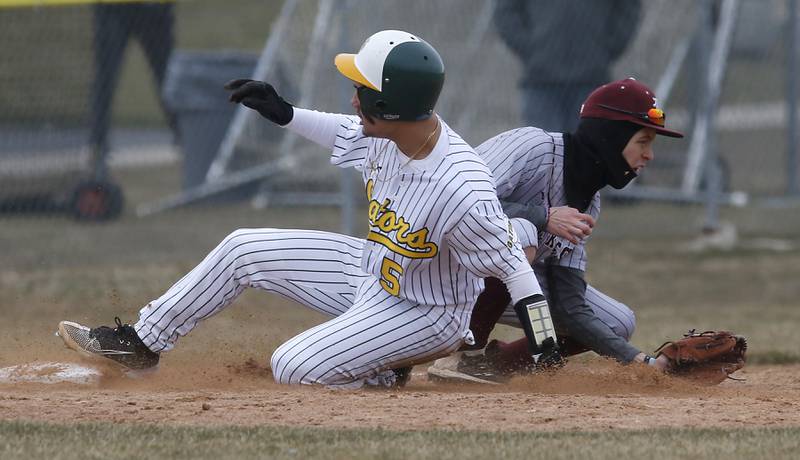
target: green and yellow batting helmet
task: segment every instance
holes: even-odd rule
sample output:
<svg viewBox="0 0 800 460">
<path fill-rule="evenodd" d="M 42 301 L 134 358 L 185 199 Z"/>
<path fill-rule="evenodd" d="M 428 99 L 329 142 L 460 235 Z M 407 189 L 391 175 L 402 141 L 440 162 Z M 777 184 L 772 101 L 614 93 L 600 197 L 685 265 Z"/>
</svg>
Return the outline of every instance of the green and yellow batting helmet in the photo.
<svg viewBox="0 0 800 460">
<path fill-rule="evenodd" d="M 361 85 L 358 91 L 358 96 L 362 112 L 366 115 L 385 120 L 417 121 L 429 118 L 432 114 L 443 85 L 445 76 L 444 65 L 437 51 L 428 43 L 411 33 L 395 30 L 383 30 L 369 37 L 361 47 L 357 54 L 338 54 L 335 59 L 335 65 L 344 76 Z"/>
</svg>

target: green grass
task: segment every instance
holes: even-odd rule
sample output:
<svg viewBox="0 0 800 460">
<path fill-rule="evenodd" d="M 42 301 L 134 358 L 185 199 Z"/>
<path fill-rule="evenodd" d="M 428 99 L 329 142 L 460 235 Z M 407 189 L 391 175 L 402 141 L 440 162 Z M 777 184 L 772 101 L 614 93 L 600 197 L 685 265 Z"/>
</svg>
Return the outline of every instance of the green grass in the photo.
<svg viewBox="0 0 800 460">
<path fill-rule="evenodd" d="M 749 362 L 756 364 L 769 364 L 776 365 L 800 363 L 800 354 L 796 352 L 776 351 L 768 351 L 764 352 L 758 352 L 754 353 L 749 356 Z"/>
<path fill-rule="evenodd" d="M 149 459 L 181 459 L 260 458 L 297 459 L 301 458 L 356 459 L 378 458 L 387 459 L 428 458 L 436 459 L 489 458 L 559 459 L 580 458 L 605 459 L 633 458 L 682 459 L 708 458 L 745 459 L 770 459 L 793 458 L 800 446 L 800 428 L 737 430 L 686 430 L 668 429 L 640 431 L 526 433 L 504 432 L 500 433 L 439 431 L 401 432 L 376 429 L 341 430 L 271 427 L 169 427 L 117 424 L 87 424 L 67 425 L 21 422 L 0 422 L 0 458 L 11 459 L 49 458 L 57 459 L 126 458 Z"/>
</svg>

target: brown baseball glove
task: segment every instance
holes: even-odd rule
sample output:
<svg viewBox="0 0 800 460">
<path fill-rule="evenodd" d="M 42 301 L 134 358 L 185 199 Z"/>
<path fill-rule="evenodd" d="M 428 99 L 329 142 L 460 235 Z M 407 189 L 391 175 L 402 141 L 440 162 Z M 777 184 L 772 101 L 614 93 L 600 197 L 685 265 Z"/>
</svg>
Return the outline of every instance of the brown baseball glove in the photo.
<svg viewBox="0 0 800 460">
<path fill-rule="evenodd" d="M 690 330 L 682 339 L 665 343 L 656 350 L 656 356 L 664 355 L 670 360 L 669 372 L 679 376 L 683 376 L 702 383 L 713 385 L 721 383 L 731 374 L 744 366 L 747 346 L 746 339 L 727 331 L 707 331 L 700 333 Z"/>
</svg>

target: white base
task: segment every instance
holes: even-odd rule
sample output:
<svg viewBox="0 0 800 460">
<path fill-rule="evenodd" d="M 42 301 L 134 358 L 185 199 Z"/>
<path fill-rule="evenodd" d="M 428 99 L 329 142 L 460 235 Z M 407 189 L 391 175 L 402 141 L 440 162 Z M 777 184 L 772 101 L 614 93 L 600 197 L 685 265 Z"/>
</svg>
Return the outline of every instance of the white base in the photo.
<svg viewBox="0 0 800 460">
<path fill-rule="evenodd" d="M 469 384 L 495 385 L 499 385 L 499 383 L 483 379 L 453 370 L 441 368 L 432 367 L 429 367 L 427 372 L 429 380 L 446 383 Z"/>
<path fill-rule="evenodd" d="M 65 363 L 49 362 L 39 363 L 35 362 L 0 368 L 0 384 L 31 383 L 51 384 L 60 383 L 69 383 L 87 385 L 93 385 L 99 383 L 102 373 L 95 368 L 84 365 L 73 363 Z"/>
<path fill-rule="evenodd" d="M 499 383 L 472 376 L 458 371 L 457 368 L 462 353 L 470 353 L 468 352 L 457 352 L 449 356 L 437 360 L 428 368 L 427 372 L 429 381 L 463 384 L 466 383 L 470 384 L 499 385 Z"/>
</svg>

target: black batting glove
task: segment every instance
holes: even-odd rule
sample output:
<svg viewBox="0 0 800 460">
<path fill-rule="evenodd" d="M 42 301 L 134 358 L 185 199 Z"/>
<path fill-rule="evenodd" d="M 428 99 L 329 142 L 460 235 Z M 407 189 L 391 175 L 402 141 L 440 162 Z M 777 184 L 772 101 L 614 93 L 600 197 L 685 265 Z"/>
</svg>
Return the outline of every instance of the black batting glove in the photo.
<svg viewBox="0 0 800 460">
<path fill-rule="evenodd" d="M 283 126 L 289 123 L 293 117 L 293 106 L 284 100 L 269 83 L 247 79 L 238 79 L 228 82 L 223 88 L 232 91 L 229 100 L 235 103 L 240 103 L 247 107 L 257 111 L 264 117 L 277 124 Z"/>
</svg>

